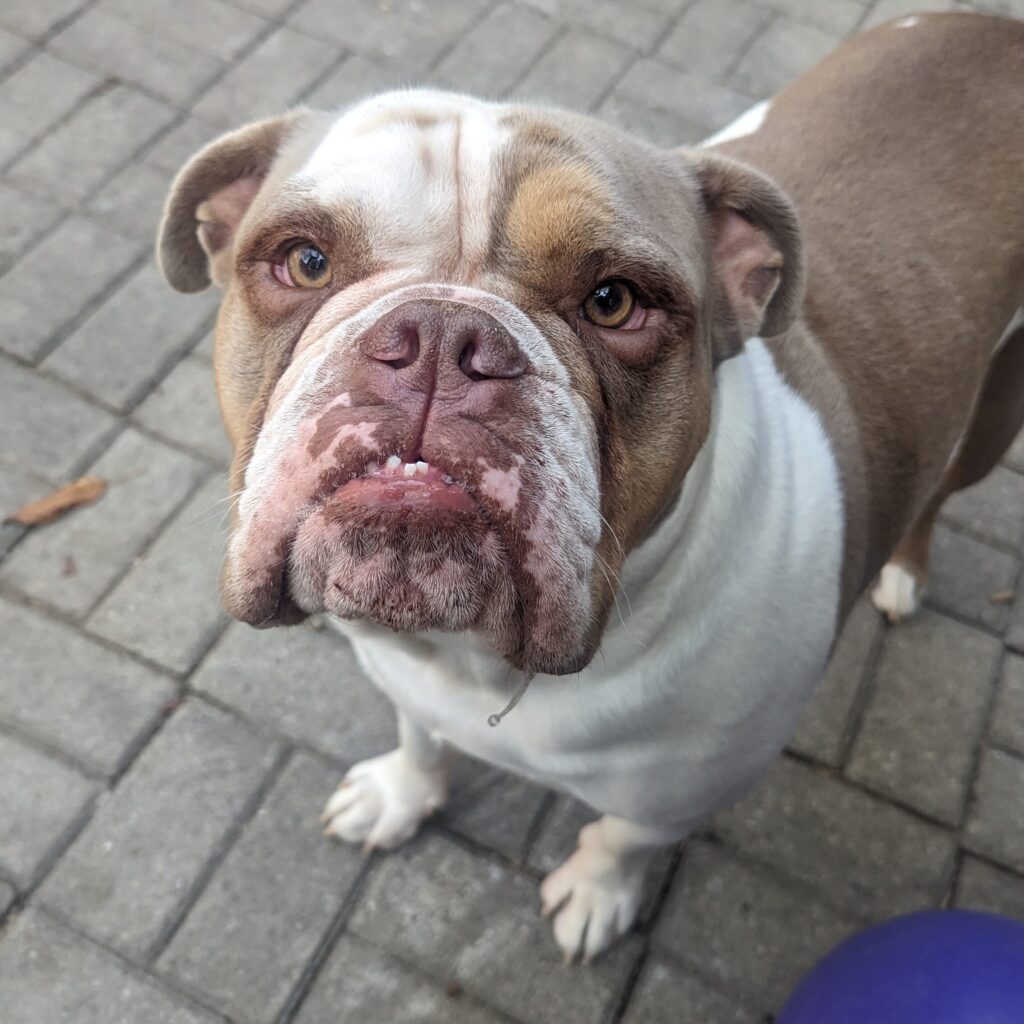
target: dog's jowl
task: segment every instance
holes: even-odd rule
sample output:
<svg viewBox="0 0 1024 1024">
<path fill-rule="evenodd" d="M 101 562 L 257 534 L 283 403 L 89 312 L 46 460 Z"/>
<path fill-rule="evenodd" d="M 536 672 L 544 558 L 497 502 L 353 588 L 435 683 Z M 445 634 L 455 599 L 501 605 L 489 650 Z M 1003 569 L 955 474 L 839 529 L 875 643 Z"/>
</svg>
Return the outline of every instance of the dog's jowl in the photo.
<svg viewBox="0 0 1024 1024">
<path fill-rule="evenodd" d="M 356 766 L 326 807 L 327 830 L 345 840 L 392 848 L 446 799 L 446 749 L 460 750 L 577 796 L 605 815 L 582 831 L 578 850 L 543 882 L 541 897 L 566 956 L 594 956 L 633 923 L 647 859 L 755 782 L 791 734 L 853 600 L 877 578 L 873 600 L 893 620 L 914 611 L 924 584 L 931 524 L 944 499 L 991 469 L 1024 420 L 1024 25 L 999 18 L 945 13 L 889 24 L 859 37 L 701 149 L 662 151 L 582 115 L 429 91 L 389 92 L 333 114 L 297 109 L 213 141 L 180 172 L 168 201 L 158 252 L 169 282 L 183 291 L 222 288 L 215 367 L 223 416 L 235 447 L 233 531 L 223 575 L 224 602 L 235 616 L 261 628 L 327 612 L 341 623 L 367 673 L 398 707 L 400 747 Z"/>
</svg>

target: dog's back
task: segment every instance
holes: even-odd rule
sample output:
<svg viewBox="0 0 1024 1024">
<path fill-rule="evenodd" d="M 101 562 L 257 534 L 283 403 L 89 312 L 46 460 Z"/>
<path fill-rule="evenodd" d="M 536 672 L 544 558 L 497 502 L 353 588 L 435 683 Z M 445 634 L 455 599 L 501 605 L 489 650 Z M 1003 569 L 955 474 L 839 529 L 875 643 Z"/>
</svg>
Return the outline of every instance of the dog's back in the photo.
<svg viewBox="0 0 1024 1024">
<path fill-rule="evenodd" d="M 799 214 L 809 270 L 803 321 L 772 345 L 779 363 L 833 425 L 850 500 L 864 506 L 865 521 L 856 523 L 847 542 L 863 550 L 846 588 L 848 600 L 863 588 L 938 491 L 974 481 L 945 479 L 949 456 L 964 443 L 993 354 L 1024 296 L 1024 23 L 992 16 L 946 13 L 904 17 L 858 37 L 775 97 L 759 130 L 722 145 L 721 150 L 768 173 L 791 195 Z M 1024 407 L 1007 410 L 997 438 L 980 445 L 987 451 L 1011 439 L 1024 414 Z M 967 473 L 979 479 L 1001 452 Z M 849 404 L 836 402 L 837 386 Z"/>
</svg>

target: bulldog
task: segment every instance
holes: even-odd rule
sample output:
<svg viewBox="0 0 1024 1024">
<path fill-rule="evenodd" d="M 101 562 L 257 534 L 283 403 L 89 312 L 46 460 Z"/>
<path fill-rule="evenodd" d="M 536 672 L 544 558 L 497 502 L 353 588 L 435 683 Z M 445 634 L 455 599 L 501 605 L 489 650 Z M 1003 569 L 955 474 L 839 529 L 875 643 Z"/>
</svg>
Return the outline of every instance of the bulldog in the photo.
<svg viewBox="0 0 1024 1024">
<path fill-rule="evenodd" d="M 167 202 L 157 252 L 168 282 L 179 290 L 223 289 L 214 353 L 220 404 L 235 450 L 233 523 L 221 589 L 234 617 L 262 628 L 325 612 L 340 621 L 365 672 L 397 706 L 399 748 L 354 766 L 325 808 L 327 832 L 368 848 L 397 846 L 445 801 L 448 747 L 574 795 L 604 815 L 581 831 L 577 850 L 541 884 L 542 904 L 566 958 L 593 958 L 634 922 L 647 860 L 753 784 L 791 736 L 853 601 L 880 574 L 873 601 L 893 621 L 915 611 L 925 582 L 930 531 L 943 500 L 993 468 L 1024 421 L 1024 23 L 974 14 L 935 14 L 894 22 L 858 37 L 702 148 L 662 150 L 580 114 L 432 91 L 392 91 L 331 114 L 299 109 L 244 127 L 209 144 L 180 171 Z"/>
</svg>

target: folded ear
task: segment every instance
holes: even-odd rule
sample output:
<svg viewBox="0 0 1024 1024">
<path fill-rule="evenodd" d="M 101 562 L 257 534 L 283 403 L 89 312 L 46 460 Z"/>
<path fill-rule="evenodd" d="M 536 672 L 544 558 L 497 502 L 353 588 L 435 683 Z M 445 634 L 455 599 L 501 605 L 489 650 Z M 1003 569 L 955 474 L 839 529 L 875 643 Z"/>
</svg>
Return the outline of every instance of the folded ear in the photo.
<svg viewBox="0 0 1024 1024">
<path fill-rule="evenodd" d="M 172 184 L 159 231 L 156 256 L 165 277 L 174 288 L 183 292 L 200 291 L 209 285 L 212 277 L 219 284 L 224 284 L 224 272 L 234 234 L 286 139 L 310 112 L 300 108 L 274 118 L 255 122 L 222 136 L 197 153 L 181 170 Z"/>
<path fill-rule="evenodd" d="M 801 240 L 795 211 L 784 193 L 764 175 L 736 161 L 707 151 L 694 151 L 689 154 L 693 161 L 710 230 L 711 254 L 717 285 L 716 359 L 723 359 L 735 353 L 746 339 L 757 335 L 770 336 L 783 332 L 795 319 L 802 299 L 804 282 Z"/>
</svg>

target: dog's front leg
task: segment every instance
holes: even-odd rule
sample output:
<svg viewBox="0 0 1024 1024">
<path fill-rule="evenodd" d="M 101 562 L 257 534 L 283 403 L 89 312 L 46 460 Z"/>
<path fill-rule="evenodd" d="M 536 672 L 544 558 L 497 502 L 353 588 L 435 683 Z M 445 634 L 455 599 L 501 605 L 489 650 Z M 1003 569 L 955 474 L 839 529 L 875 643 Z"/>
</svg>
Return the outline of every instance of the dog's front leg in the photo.
<svg viewBox="0 0 1024 1024">
<path fill-rule="evenodd" d="M 639 910 L 647 867 L 658 848 L 683 838 L 685 831 L 652 829 L 609 814 L 581 829 L 576 852 L 545 878 L 541 886 L 542 911 L 545 916 L 554 915 L 554 934 L 568 964 L 580 956 L 585 963 L 604 950 L 629 929 Z"/>
<path fill-rule="evenodd" d="M 326 833 L 354 843 L 362 843 L 366 852 L 375 848 L 393 848 L 411 837 L 416 831 L 421 821 L 442 806 L 447 797 L 448 779 L 448 752 L 444 744 L 399 711 L 399 746 L 389 753 L 357 763 L 349 771 L 328 803 L 322 816 Z"/>
</svg>

